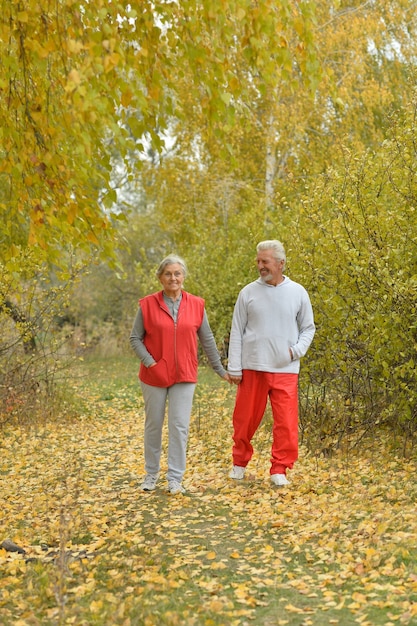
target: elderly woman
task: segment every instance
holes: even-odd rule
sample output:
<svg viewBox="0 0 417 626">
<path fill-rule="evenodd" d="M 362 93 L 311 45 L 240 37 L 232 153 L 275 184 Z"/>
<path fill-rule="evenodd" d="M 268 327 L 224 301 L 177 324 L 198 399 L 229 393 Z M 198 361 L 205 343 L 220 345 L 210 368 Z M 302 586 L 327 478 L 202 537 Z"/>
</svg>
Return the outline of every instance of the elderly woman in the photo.
<svg viewBox="0 0 417 626">
<path fill-rule="evenodd" d="M 230 376 L 223 367 L 206 314 L 204 300 L 183 290 L 183 285 L 187 272 L 185 262 L 178 256 L 170 255 L 161 262 L 157 271 L 157 276 L 162 285 L 162 290 L 141 298 L 129 342 L 141 361 L 139 377 L 145 404 L 144 455 L 146 475 L 142 484 L 143 491 L 154 491 L 159 476 L 163 426 L 166 404 L 168 404 L 168 490 L 171 494 L 184 493 L 182 481 L 186 465 L 186 451 L 190 418 L 194 392 L 197 380 L 198 358 L 197 354 L 198 336 L 212 369 L 230 383 Z"/>
</svg>

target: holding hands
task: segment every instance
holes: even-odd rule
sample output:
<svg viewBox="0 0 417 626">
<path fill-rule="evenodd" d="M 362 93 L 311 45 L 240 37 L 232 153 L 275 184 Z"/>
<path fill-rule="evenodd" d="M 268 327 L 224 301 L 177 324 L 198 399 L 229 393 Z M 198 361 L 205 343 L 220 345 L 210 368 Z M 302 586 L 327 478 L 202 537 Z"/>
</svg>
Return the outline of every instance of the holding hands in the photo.
<svg viewBox="0 0 417 626">
<path fill-rule="evenodd" d="M 228 378 L 228 382 L 231 384 L 235 384 L 237 385 L 241 382 L 242 378 L 242 376 L 234 376 L 230 374 L 227 374 Z"/>
</svg>

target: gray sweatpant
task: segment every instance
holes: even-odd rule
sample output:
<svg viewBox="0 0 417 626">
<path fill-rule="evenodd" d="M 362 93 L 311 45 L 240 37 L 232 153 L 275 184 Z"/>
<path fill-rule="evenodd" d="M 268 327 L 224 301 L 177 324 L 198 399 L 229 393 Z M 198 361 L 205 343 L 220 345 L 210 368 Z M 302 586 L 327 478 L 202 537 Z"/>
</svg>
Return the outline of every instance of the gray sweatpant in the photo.
<svg viewBox="0 0 417 626">
<path fill-rule="evenodd" d="M 167 481 L 175 480 L 181 483 L 186 466 L 186 452 L 191 412 L 196 383 L 179 383 L 167 388 L 151 386 L 140 381 L 145 407 L 144 449 L 145 461 L 145 470 L 147 474 L 159 474 L 162 445 L 162 433 L 166 404 L 168 404 L 168 464 Z"/>
</svg>

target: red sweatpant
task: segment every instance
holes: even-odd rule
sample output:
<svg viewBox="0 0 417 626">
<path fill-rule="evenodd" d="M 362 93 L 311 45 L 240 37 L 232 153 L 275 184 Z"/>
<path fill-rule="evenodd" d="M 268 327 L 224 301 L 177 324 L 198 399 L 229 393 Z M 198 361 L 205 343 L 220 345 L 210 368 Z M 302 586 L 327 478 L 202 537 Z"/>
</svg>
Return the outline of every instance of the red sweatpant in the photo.
<svg viewBox="0 0 417 626">
<path fill-rule="evenodd" d="M 273 436 L 270 474 L 285 474 L 287 468 L 291 469 L 298 456 L 298 374 L 261 372 L 252 370 L 243 370 L 242 381 L 238 386 L 233 416 L 234 440 L 233 452 L 233 464 L 245 468 L 253 455 L 253 448 L 251 441 L 263 417 L 269 396 L 273 417 Z"/>
</svg>

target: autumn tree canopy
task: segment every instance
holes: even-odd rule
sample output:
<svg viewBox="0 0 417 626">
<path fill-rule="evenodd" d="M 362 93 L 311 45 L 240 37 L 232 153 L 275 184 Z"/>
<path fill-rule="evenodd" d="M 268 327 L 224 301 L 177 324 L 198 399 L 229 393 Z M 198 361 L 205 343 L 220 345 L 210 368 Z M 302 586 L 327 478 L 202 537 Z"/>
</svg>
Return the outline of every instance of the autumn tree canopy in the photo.
<svg viewBox="0 0 417 626">
<path fill-rule="evenodd" d="M 312 28 L 313 2 L 287 3 L 263 2 L 259 6 L 240 0 L 230 3 L 206 1 L 122 3 L 99 0 L 88 2 L 67 0 L 54 3 L 11 1 L 3 6 L 0 25 L 0 123 L 2 131 L 0 177 L 0 207 L 5 219 L 2 223 L 2 258 L 6 268 L 16 270 L 16 261 L 37 243 L 38 254 L 57 264 L 64 250 L 100 245 L 105 254 L 111 253 L 108 234 L 114 216 L 110 211 L 117 197 L 111 181 L 112 157 L 116 155 L 123 160 L 129 176 L 135 170 L 137 154 L 145 150 L 145 138 L 158 148 L 172 121 L 190 115 L 190 106 L 207 121 L 202 133 L 223 133 L 232 122 L 234 106 L 244 107 L 256 92 L 274 90 L 281 80 L 303 79 L 309 84 L 316 81 Z"/>
</svg>

